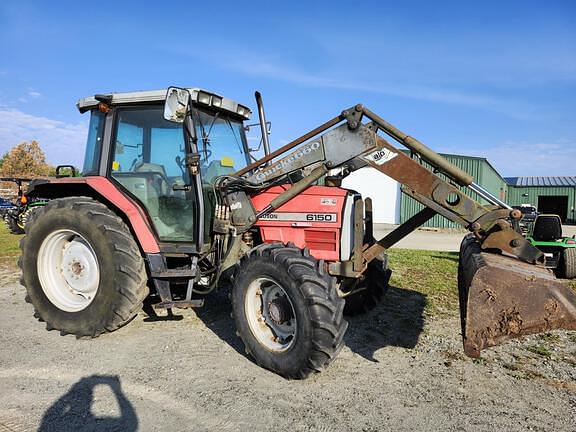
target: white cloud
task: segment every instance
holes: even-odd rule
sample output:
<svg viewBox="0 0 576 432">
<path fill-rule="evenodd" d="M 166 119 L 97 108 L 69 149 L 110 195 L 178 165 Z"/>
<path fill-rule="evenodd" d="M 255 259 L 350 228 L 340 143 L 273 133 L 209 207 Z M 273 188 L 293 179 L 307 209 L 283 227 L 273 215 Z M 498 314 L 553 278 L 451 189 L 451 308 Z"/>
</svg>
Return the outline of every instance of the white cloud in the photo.
<svg viewBox="0 0 576 432">
<path fill-rule="evenodd" d="M 87 130 L 87 122 L 83 121 L 74 124 L 39 116 L 28 114 L 17 109 L 0 107 L 0 155 L 10 150 L 14 146 L 22 142 L 35 140 L 39 142 L 46 155 L 49 162 L 54 165 L 67 163 L 81 166 L 84 152 Z"/>
<path fill-rule="evenodd" d="M 527 104 L 512 100 L 480 94 L 475 94 L 447 88 L 418 85 L 408 85 L 399 83 L 385 84 L 372 82 L 364 83 L 333 77 L 309 74 L 262 58 L 254 57 L 239 60 L 235 59 L 223 63 L 229 68 L 247 75 L 268 78 L 313 87 L 330 88 L 344 90 L 361 91 L 370 93 L 383 94 L 411 99 L 438 102 L 474 107 L 496 112 L 518 119 L 532 119 L 536 117 L 536 109 Z"/>
<path fill-rule="evenodd" d="M 561 139 L 550 142 L 507 141 L 498 146 L 494 145 L 480 148 L 466 148 L 465 155 L 485 157 L 503 177 L 522 176 L 563 176 L 576 175 L 576 171 L 572 161 L 576 161 L 576 140 Z M 438 150 L 444 153 L 462 154 L 462 149 L 450 148 L 443 148 Z"/>
<path fill-rule="evenodd" d="M 28 97 L 29 96 L 33 98 L 37 98 L 42 96 L 43 95 L 39 92 L 32 89 L 29 89 L 28 93 Z"/>
</svg>

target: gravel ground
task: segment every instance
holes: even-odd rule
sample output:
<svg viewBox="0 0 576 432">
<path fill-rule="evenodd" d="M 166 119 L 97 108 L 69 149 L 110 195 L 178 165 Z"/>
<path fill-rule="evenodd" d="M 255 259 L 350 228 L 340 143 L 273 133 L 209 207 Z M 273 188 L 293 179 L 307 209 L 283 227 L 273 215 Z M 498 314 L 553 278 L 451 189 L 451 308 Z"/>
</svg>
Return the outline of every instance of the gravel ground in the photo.
<svg viewBox="0 0 576 432">
<path fill-rule="evenodd" d="M 305 381 L 288 381 L 262 369 L 245 356 L 229 316 L 230 308 L 224 294 L 210 298 L 203 310 L 178 312 L 176 320 L 151 321 L 143 313 L 123 329 L 93 340 L 80 340 L 48 331 L 32 317 L 32 307 L 24 302 L 24 290 L 18 283 L 13 259 L 0 261 L 0 363 L 0 432 L 37 430 L 44 431 L 88 430 L 149 431 L 242 431 L 253 430 L 334 431 L 438 430 L 457 431 L 574 431 L 576 427 L 576 332 L 559 332 L 526 338 L 485 352 L 481 361 L 463 357 L 457 316 L 433 320 L 422 315 L 426 299 L 418 292 L 391 288 L 384 303 L 369 314 L 351 320 L 344 351 L 328 370 Z"/>
</svg>

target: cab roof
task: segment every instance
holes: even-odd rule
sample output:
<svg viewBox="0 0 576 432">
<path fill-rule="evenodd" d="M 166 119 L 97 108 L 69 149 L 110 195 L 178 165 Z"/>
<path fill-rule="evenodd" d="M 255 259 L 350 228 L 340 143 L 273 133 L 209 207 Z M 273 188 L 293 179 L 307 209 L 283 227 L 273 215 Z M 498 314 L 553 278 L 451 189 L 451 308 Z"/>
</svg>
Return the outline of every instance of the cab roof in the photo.
<svg viewBox="0 0 576 432">
<path fill-rule="evenodd" d="M 164 101 L 167 93 L 167 89 L 159 89 L 161 90 L 138 91 L 133 92 L 111 93 L 99 94 L 79 99 L 76 105 L 81 114 L 97 107 L 100 102 L 95 98 L 100 96 L 111 97 L 111 105 L 128 104 L 133 104 L 157 101 Z M 230 99 L 213 92 L 198 88 L 187 88 L 191 95 L 192 100 L 196 102 L 199 93 L 207 94 L 211 96 L 216 96 L 221 99 L 221 103 L 217 108 L 240 116 L 246 119 L 250 119 L 251 110 L 248 108 Z M 239 114 L 238 109 L 239 106 L 244 108 L 245 115 Z"/>
</svg>

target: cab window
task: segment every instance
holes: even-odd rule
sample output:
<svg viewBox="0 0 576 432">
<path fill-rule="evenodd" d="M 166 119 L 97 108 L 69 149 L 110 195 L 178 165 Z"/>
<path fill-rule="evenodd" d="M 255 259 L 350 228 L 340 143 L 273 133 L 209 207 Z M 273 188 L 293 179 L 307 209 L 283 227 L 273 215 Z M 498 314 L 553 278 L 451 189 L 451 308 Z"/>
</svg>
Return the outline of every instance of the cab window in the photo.
<svg viewBox="0 0 576 432">
<path fill-rule="evenodd" d="M 118 108 L 115 133 L 113 141 L 113 157 L 110 168 L 111 177 L 121 184 L 127 191 L 144 205 L 161 241 L 178 242 L 193 242 L 195 237 L 195 228 L 194 202 L 188 199 L 180 186 L 188 184 L 188 177 L 183 164 L 185 153 L 183 130 L 181 125 L 163 120 L 163 106 L 154 105 L 135 108 Z"/>
</svg>

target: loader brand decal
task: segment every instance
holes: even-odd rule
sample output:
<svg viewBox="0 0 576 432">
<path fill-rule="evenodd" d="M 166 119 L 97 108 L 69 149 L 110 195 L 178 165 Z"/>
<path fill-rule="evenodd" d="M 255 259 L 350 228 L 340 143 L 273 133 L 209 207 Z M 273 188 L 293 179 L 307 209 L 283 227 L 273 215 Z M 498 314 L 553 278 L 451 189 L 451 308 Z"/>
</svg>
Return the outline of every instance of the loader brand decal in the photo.
<svg viewBox="0 0 576 432">
<path fill-rule="evenodd" d="M 386 148 L 376 150 L 375 152 L 362 156 L 366 160 L 372 162 L 378 165 L 382 165 L 387 162 L 391 160 L 397 156 L 398 154 Z"/>
<path fill-rule="evenodd" d="M 303 166 L 307 165 L 315 160 L 323 160 L 323 153 L 321 143 L 318 141 L 314 141 L 300 148 L 292 154 L 259 172 L 254 176 L 255 180 L 262 182 L 275 175 L 276 174 L 288 173 Z M 298 161 L 307 162 L 297 165 Z"/>
<path fill-rule="evenodd" d="M 262 220 L 281 221 L 286 222 L 314 222 L 337 223 L 337 213 L 307 213 L 285 212 L 273 212 L 264 215 L 259 218 Z"/>
</svg>

